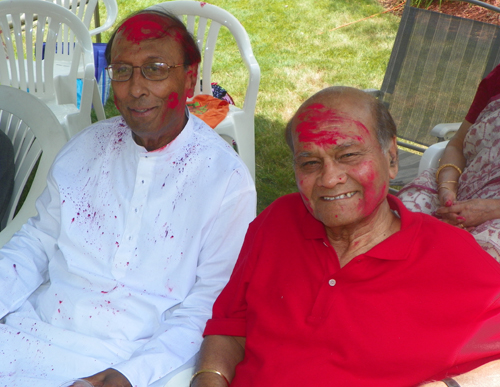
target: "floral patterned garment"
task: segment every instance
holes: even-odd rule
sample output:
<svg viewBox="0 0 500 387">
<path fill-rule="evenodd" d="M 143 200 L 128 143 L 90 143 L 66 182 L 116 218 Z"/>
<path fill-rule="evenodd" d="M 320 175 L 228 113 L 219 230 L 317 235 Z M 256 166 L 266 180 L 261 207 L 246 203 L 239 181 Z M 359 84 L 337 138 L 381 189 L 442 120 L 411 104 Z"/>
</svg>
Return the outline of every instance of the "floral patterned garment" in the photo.
<svg viewBox="0 0 500 387">
<path fill-rule="evenodd" d="M 482 112 L 474 124 L 470 128 L 464 140 L 464 155 L 466 159 L 466 166 L 459 180 L 457 200 L 461 201 L 480 198 L 485 199 L 500 199 L 500 98 L 490 102 Z M 425 171 L 419 176 L 399 191 L 398 196 L 408 208 L 413 211 L 426 213 L 434 216 L 436 210 L 440 205 L 437 194 L 437 185 L 435 179 L 436 169 L 430 169 Z M 476 227 L 466 228 L 475 238 L 482 248 L 500 262 L 500 218 L 486 222 Z"/>
</svg>

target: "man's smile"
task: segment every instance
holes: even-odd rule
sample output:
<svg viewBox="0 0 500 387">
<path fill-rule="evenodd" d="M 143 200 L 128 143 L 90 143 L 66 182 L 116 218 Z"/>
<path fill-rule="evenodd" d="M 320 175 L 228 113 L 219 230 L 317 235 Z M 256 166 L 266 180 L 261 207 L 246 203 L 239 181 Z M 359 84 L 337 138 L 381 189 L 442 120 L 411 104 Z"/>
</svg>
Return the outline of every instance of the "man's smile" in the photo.
<svg viewBox="0 0 500 387">
<path fill-rule="evenodd" d="M 350 198 L 356 194 L 357 192 L 358 191 L 354 191 L 352 192 L 346 193 L 335 196 L 322 196 L 321 199 L 327 201 L 331 201 L 343 199 Z"/>
</svg>

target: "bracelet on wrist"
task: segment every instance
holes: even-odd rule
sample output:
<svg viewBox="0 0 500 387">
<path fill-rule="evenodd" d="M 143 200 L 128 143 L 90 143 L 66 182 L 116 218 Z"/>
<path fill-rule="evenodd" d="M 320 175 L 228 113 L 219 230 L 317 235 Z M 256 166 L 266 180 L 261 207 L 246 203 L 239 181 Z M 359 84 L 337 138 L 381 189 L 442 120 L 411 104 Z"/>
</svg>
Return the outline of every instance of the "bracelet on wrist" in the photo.
<svg viewBox="0 0 500 387">
<path fill-rule="evenodd" d="M 191 387 L 193 382 L 196 377 L 203 373 L 211 373 L 216 374 L 223 378 L 225 382 L 228 387 L 230 386 L 230 384 L 227 378 L 219 371 L 212 369 L 201 369 L 193 374 L 190 380 L 189 387 Z"/>
<path fill-rule="evenodd" d="M 444 164 L 439 167 L 436 172 L 436 181 L 438 184 L 439 175 L 443 168 L 451 167 L 457 170 L 460 176 L 462 174 L 462 170 L 457 166 L 456 165 L 451 163 L 446 163 L 448 164 Z"/>
</svg>

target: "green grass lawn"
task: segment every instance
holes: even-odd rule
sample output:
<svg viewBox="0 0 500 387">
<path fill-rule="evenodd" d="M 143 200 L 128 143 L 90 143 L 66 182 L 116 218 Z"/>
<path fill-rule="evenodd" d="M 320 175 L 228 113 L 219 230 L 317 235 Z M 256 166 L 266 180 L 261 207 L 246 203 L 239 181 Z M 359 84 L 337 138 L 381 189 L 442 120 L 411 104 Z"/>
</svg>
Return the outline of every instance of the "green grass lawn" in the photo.
<svg viewBox="0 0 500 387">
<path fill-rule="evenodd" d="M 344 85 L 362 88 L 378 88 L 381 84 L 396 32 L 399 19 L 393 15 L 385 14 L 333 31 L 337 27 L 369 16 L 384 10 L 375 0 L 213 0 L 209 2 L 227 10 L 240 20 L 250 36 L 254 53 L 261 69 L 261 80 L 255 118 L 256 136 L 256 179 L 259 212 L 279 196 L 296 191 L 292 168 L 291 157 L 282 135 L 286 123 L 303 101 L 318 90 L 331 85 Z M 228 90 L 238 106 L 243 100 L 246 83 L 246 71 L 239 57 L 236 45 L 227 32 L 221 30 L 217 47 L 212 79 Z M 120 12 L 119 20 L 134 11 L 159 2 L 150 0 L 118 0 Z M 112 102 L 108 102 L 106 109 L 108 117 L 118 114 Z M 109 32 L 103 34 L 102 41 L 108 42 Z"/>
</svg>

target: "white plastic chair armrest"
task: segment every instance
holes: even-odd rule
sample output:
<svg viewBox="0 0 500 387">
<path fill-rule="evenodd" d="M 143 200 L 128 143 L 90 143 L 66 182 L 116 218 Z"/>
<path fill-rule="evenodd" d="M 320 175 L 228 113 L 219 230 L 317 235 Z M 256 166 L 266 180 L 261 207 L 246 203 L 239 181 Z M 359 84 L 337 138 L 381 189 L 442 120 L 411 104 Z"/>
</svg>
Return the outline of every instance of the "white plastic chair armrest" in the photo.
<svg viewBox="0 0 500 387">
<path fill-rule="evenodd" d="M 258 91 L 260 82 L 260 68 L 253 54 L 250 57 L 246 58 L 244 62 L 249 72 L 249 77 L 248 82 L 247 89 L 243 106 L 243 110 L 247 113 L 253 115 L 255 111 Z"/>
<path fill-rule="evenodd" d="M 179 372 L 172 378 L 166 383 L 164 387 L 188 387 L 191 377 L 193 374 L 194 370 L 194 366 L 183 370 Z"/>
<path fill-rule="evenodd" d="M 436 125 L 431 131 L 431 134 L 441 139 L 449 139 L 450 136 L 449 133 L 458 131 L 459 128 L 461 124 L 460 122 L 458 123 L 444 123 Z"/>
<path fill-rule="evenodd" d="M 423 154 L 419 164 L 419 169 L 418 173 L 419 175 L 425 170 L 431 168 L 437 168 L 440 159 L 449 141 L 442 141 L 444 142 L 439 142 L 430 146 Z"/>
</svg>

